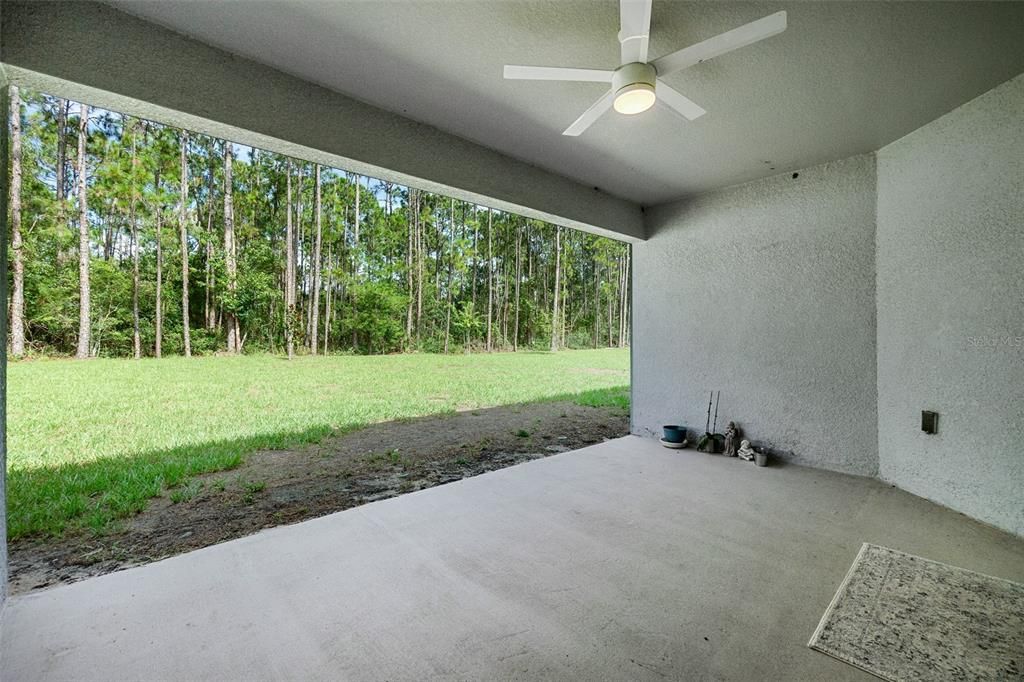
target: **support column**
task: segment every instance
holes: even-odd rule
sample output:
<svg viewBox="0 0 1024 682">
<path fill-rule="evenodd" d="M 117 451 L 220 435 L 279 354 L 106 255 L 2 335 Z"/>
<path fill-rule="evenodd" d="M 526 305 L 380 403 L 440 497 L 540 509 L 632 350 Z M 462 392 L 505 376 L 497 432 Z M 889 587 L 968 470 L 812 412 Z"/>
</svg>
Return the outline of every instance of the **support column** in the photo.
<svg viewBox="0 0 1024 682">
<path fill-rule="evenodd" d="M 5 349 L 8 330 L 8 271 L 7 245 L 8 239 L 9 161 L 9 127 L 6 119 L 0 127 L 0 302 L 0 337 L 3 341 Z M 7 388 L 6 367 L 7 355 L 5 350 L 0 354 L 0 615 L 7 595 L 8 562 L 7 557 L 6 508 L 6 403 Z M 0 111 L 8 112 L 10 104 L 7 78 L 0 66 Z"/>
</svg>

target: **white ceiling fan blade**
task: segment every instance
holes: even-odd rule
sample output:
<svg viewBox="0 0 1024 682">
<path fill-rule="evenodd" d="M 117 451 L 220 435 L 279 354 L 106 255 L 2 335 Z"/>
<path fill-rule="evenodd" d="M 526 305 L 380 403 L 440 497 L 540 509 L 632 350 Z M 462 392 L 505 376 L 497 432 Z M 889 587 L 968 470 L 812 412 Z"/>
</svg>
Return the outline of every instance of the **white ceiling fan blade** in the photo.
<svg viewBox="0 0 1024 682">
<path fill-rule="evenodd" d="M 613 72 L 608 70 L 588 69 L 561 67 L 552 67 L 504 65 L 504 79 L 541 80 L 566 81 L 600 82 L 611 83 Z"/>
<path fill-rule="evenodd" d="M 656 84 L 656 94 L 657 100 L 663 103 L 689 120 L 693 120 L 705 114 L 705 110 L 694 102 L 666 84 L 658 80 Z"/>
<path fill-rule="evenodd" d="M 787 28 L 786 11 L 781 11 L 678 51 L 659 58 L 651 62 L 660 76 L 686 68 L 783 32 Z"/>
<path fill-rule="evenodd" d="M 636 62 L 647 62 L 647 58 L 652 6 L 652 0 L 620 0 L 620 30 L 618 37 L 621 47 L 621 63 L 626 64 Z"/>
<path fill-rule="evenodd" d="M 613 100 L 613 92 L 609 90 L 580 116 L 577 120 L 568 127 L 562 134 L 568 136 L 578 136 L 593 124 L 597 119 L 611 108 Z"/>
</svg>

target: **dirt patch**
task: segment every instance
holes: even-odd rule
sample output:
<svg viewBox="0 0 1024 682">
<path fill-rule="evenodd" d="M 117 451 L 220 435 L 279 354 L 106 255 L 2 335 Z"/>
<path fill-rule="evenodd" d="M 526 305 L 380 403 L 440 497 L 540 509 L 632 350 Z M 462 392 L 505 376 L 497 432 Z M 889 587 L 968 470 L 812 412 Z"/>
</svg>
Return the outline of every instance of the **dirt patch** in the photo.
<svg viewBox="0 0 1024 682">
<path fill-rule="evenodd" d="M 250 454 L 239 469 L 200 476 L 150 502 L 145 510 L 114 531 L 103 535 L 77 533 L 58 539 L 20 539 L 9 544 L 11 592 L 17 594 L 121 570 L 253 533 L 264 528 L 300 521 L 375 501 L 453 481 L 625 435 L 628 431 L 628 411 L 616 408 L 594 408 L 560 402 L 485 409 L 438 417 L 376 424 L 354 432 L 329 437 L 320 443 L 284 451 L 262 451 Z"/>
</svg>

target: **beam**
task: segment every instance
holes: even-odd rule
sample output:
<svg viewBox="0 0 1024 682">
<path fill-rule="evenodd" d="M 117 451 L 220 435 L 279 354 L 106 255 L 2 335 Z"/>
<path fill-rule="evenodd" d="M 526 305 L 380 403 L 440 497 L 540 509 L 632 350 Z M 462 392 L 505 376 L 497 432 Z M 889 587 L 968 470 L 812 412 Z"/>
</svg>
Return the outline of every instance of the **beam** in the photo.
<svg viewBox="0 0 1024 682">
<path fill-rule="evenodd" d="M 95 2 L 3 2 L 4 20 L 0 34 L 0 60 L 14 84 L 280 153 L 493 207 L 573 228 L 635 242 L 644 238 L 642 210 L 638 205 L 536 167 L 464 139 L 221 50 Z"/>
</svg>

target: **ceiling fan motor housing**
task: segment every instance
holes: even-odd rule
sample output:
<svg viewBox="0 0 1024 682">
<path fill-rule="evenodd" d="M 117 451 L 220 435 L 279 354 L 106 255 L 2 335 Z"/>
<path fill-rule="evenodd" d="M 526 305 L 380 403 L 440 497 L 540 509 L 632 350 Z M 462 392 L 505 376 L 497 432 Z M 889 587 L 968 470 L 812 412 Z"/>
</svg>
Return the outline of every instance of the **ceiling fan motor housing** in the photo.
<svg viewBox="0 0 1024 682">
<path fill-rule="evenodd" d="M 650 64 L 638 62 L 634 62 L 623 65 L 616 69 L 612 77 L 612 90 L 617 94 L 625 88 L 636 85 L 646 85 L 653 89 L 655 86 L 657 75 L 655 68 Z"/>
<path fill-rule="evenodd" d="M 612 80 L 613 90 L 613 107 L 618 113 L 630 115 L 637 114 L 647 110 L 655 103 L 656 97 L 655 87 L 656 77 L 656 69 L 647 63 L 633 62 L 622 66 L 614 72 Z"/>
</svg>

